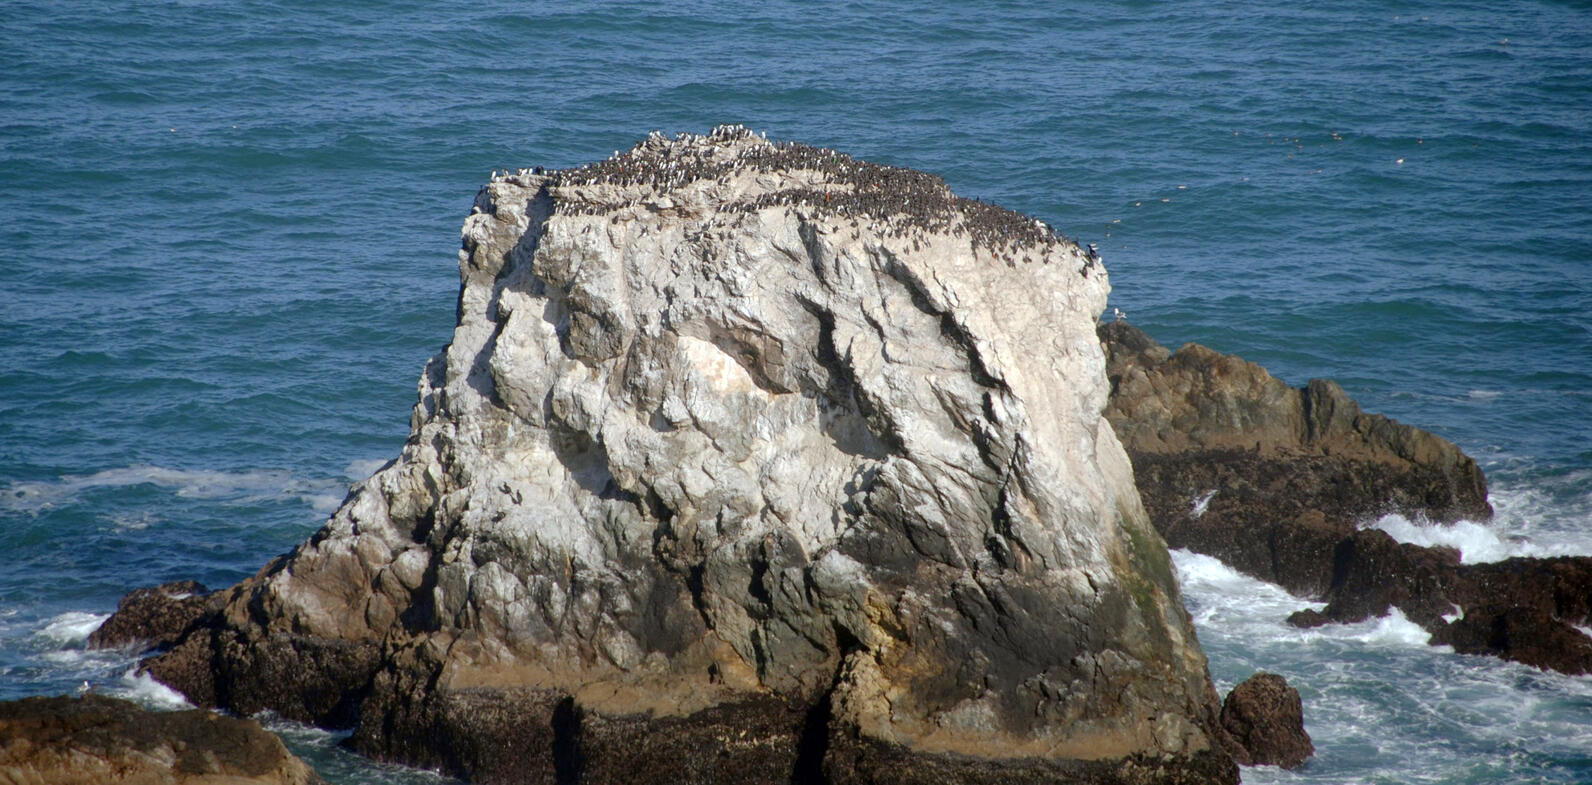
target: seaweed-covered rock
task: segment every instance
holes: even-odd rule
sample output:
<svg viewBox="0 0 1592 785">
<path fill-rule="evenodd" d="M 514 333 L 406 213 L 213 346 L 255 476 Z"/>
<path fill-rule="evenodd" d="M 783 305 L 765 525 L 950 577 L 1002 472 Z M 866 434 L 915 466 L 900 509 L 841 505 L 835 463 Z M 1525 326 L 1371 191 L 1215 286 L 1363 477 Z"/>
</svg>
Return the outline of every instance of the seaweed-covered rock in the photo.
<svg viewBox="0 0 1592 785">
<path fill-rule="evenodd" d="M 1296 768 L 1303 765 L 1314 753 L 1313 744 L 1303 724 L 1302 700 L 1297 690 L 1289 685 L 1283 676 L 1259 672 L 1235 686 L 1224 701 L 1220 715 L 1223 728 L 1231 735 L 1240 750 L 1235 757 L 1244 765 L 1274 765 L 1286 768 Z"/>
<path fill-rule="evenodd" d="M 1474 461 L 1443 438 L 1360 409 L 1335 382 L 1317 379 L 1302 388 L 1291 387 L 1256 364 L 1191 343 L 1171 353 L 1138 329 L 1119 321 L 1098 328 L 1107 352 L 1112 394 L 1107 414 L 1133 461 L 1140 493 L 1152 519 L 1171 545 L 1211 554 L 1247 573 L 1315 594 L 1326 593 L 1335 577 L 1330 553 L 1367 518 L 1390 512 L 1408 513 L 1436 521 L 1491 518 L 1484 477 Z"/>
<path fill-rule="evenodd" d="M 205 614 L 210 598 L 204 586 L 193 580 L 180 580 L 152 587 L 137 589 L 125 595 L 119 603 L 117 611 L 89 636 L 87 645 L 98 648 L 131 647 L 162 648 L 177 642 Z"/>
<path fill-rule="evenodd" d="M 1288 619 L 1298 626 L 1357 621 L 1398 610 L 1433 633 L 1433 643 L 1448 644 L 1465 653 L 1488 654 L 1573 674 L 1592 670 L 1592 640 L 1577 628 L 1592 623 L 1592 557 L 1515 558 L 1495 564 L 1463 564 L 1455 549 L 1400 543 L 1383 531 L 1361 527 L 1368 520 L 1391 511 L 1434 522 L 1489 519 L 1485 480 L 1475 462 L 1441 437 L 1362 411 L 1334 382 L 1313 379 L 1305 388 L 1292 388 L 1257 365 L 1191 343 L 1173 354 L 1136 329 L 1121 321 L 1099 326 L 1113 391 L 1107 413 L 1133 462 L 1138 490 L 1154 524 L 1171 545 L 1210 555 L 1243 572 L 1328 603 L 1324 611 L 1302 610 Z M 1448 623 L 1457 610 L 1464 619 Z"/>
<path fill-rule="evenodd" d="M 219 715 L 205 710 L 150 712 L 128 701 L 92 694 L 79 697 L 34 697 L 0 703 L 0 781 L 31 785 L 80 785 L 84 783 L 156 785 L 317 785 L 323 782 L 311 768 L 287 750 L 279 739 L 254 721 Z"/>
</svg>

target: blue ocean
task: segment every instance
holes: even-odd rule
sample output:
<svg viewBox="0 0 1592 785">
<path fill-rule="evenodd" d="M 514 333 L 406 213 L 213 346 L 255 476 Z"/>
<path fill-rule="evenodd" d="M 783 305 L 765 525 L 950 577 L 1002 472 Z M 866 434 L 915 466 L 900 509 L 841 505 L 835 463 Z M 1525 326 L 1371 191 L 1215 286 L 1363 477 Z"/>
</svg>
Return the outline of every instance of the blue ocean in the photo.
<svg viewBox="0 0 1592 785">
<path fill-rule="evenodd" d="M 422 365 L 452 334 L 460 224 L 492 169 L 575 166 L 632 146 L 651 130 L 704 132 L 721 122 L 942 175 L 958 193 L 1026 212 L 1099 249 L 1113 281 L 1112 306 L 1168 347 L 1193 341 L 1258 362 L 1292 384 L 1334 377 L 1368 409 L 1438 432 L 1478 458 L 1489 477 L 1496 519 L 1442 528 L 1397 518 L 1369 521 L 1408 541 L 1458 545 L 1467 561 L 1592 552 L 1592 7 L 1568 0 L 1294 3 L 1235 2 L 985 3 L 433 3 L 11 0 L 0 5 L 0 583 L 0 699 L 72 692 L 84 682 L 158 706 L 179 700 L 135 671 L 127 653 L 84 650 L 84 638 L 131 588 L 185 577 L 223 588 L 313 533 L 353 483 L 399 452 Z M 1301 692 L 1318 755 L 1302 770 L 1246 769 L 1246 783 L 1399 783 L 1592 782 L 1592 681 L 1427 646 L 1424 633 L 1399 617 L 1300 631 L 1282 620 L 1308 603 L 1191 553 L 1174 557 L 1220 691 L 1260 668 L 1285 675 Z M 339 750 L 338 735 L 266 719 L 332 783 L 439 782 L 435 774 L 374 764 Z"/>
</svg>

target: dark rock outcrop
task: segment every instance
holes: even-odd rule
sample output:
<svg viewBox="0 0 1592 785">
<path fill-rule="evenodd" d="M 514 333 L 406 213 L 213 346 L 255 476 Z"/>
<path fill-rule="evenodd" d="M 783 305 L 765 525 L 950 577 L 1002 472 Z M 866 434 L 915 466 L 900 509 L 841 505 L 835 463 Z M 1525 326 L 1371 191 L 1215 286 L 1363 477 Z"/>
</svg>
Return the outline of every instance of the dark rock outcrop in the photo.
<svg viewBox="0 0 1592 785">
<path fill-rule="evenodd" d="M 254 721 L 224 716 L 202 710 L 154 713 L 124 700 L 91 694 L 81 697 L 35 697 L 0 703 L 0 781 L 31 785 L 81 785 L 85 783 L 156 785 L 319 785 L 323 782 L 310 767 L 287 751 L 280 740 Z"/>
<path fill-rule="evenodd" d="M 1170 545 L 1206 552 L 1252 575 L 1314 594 L 1326 594 L 1333 582 L 1333 560 L 1320 556 L 1356 531 L 1359 520 L 1389 512 L 1417 513 L 1435 521 L 1491 518 L 1484 477 L 1474 461 L 1444 439 L 1379 415 L 1363 413 L 1336 383 L 1315 379 L 1303 388 L 1290 387 L 1255 364 L 1190 343 L 1173 354 L 1136 329 L 1121 321 L 1100 326 L 1113 393 L 1107 415 L 1132 459 L 1144 504 Z M 1288 521 L 1289 537 L 1278 537 L 1278 521 Z"/>
<path fill-rule="evenodd" d="M 1489 654 L 1570 673 L 1592 672 L 1592 641 L 1574 627 L 1592 619 L 1592 558 L 1514 559 L 1492 564 L 1462 564 L 1455 549 L 1399 543 L 1382 530 L 1360 528 L 1364 520 L 1395 512 L 1436 522 L 1491 518 L 1484 477 L 1472 459 L 1441 437 L 1363 411 L 1333 381 L 1313 380 L 1303 388 L 1292 388 L 1257 365 L 1191 343 L 1172 353 L 1124 321 L 1099 326 L 1113 391 L 1107 414 L 1133 461 L 1138 489 L 1154 525 L 1170 545 L 1214 556 L 1235 569 L 1328 604 L 1324 611 L 1303 610 L 1289 619 L 1298 626 L 1357 621 L 1398 610 L 1433 633 L 1433 641 L 1466 653 Z M 1465 618 L 1449 625 L 1457 609 Z"/>
<path fill-rule="evenodd" d="M 1224 701 L 1221 712 L 1222 725 L 1236 743 L 1235 757 L 1243 765 L 1273 765 L 1289 768 L 1301 767 L 1314 753 L 1314 746 L 1303 724 L 1302 701 L 1298 692 L 1282 676 L 1260 672 L 1234 687 Z"/>
<path fill-rule="evenodd" d="M 287 719 L 333 728 L 350 728 L 357 719 L 360 699 L 381 661 L 381 648 L 373 642 L 344 640 L 229 624 L 223 614 L 214 614 L 190 631 L 176 647 L 145 660 L 143 667 L 153 677 L 182 692 L 197 705 L 222 707 L 245 717 L 268 709 Z"/>
<path fill-rule="evenodd" d="M 1592 639 L 1552 614 L 1536 608 L 1490 606 L 1467 611 L 1464 617 L 1438 630 L 1433 637 L 1433 643 L 1452 645 L 1460 653 L 1494 655 L 1536 666 L 1577 674 L 1592 672 Z"/>
<path fill-rule="evenodd" d="M 153 587 L 137 589 L 123 597 L 116 612 L 88 637 L 88 645 L 95 648 L 140 647 L 151 649 L 166 648 L 181 639 L 206 611 L 210 599 L 208 590 L 196 581 L 180 580 Z"/>
<path fill-rule="evenodd" d="M 954 196 L 938 178 L 724 127 L 707 136 L 651 137 L 633 150 L 576 170 L 495 175 L 466 223 L 457 324 L 451 345 L 425 368 L 404 454 L 359 486 L 321 532 L 282 559 L 228 591 L 148 669 L 198 702 L 328 724 L 356 723 L 351 744 L 374 756 L 439 767 L 484 782 L 1037 782 L 1066 777 L 1092 782 L 1236 782 L 1237 770 L 1220 743 L 1219 707 L 1162 541 L 1144 514 L 1122 446 L 1101 415 L 1108 393 L 1095 325 L 1109 288 L 1096 259 L 1034 219 Z"/>
</svg>

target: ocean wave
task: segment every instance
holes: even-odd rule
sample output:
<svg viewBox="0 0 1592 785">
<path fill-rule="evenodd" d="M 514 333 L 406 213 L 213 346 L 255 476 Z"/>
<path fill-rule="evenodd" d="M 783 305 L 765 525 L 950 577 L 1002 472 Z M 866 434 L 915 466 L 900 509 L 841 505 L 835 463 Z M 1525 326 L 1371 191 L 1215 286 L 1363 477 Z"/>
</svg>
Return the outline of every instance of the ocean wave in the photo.
<svg viewBox="0 0 1592 785">
<path fill-rule="evenodd" d="M 1295 640 L 1303 632 L 1285 623 L 1287 615 L 1304 608 L 1323 609 L 1325 604 L 1298 597 L 1277 585 L 1242 574 L 1213 557 L 1182 549 L 1170 551 L 1186 603 L 1198 626 L 1218 626 L 1226 630 L 1266 638 L 1286 637 Z"/>
<path fill-rule="evenodd" d="M 109 618 L 109 614 L 82 612 L 73 611 L 60 614 L 52 618 L 36 632 L 37 636 L 59 646 L 81 646 L 91 634 Z"/>
<path fill-rule="evenodd" d="M 1203 638 L 1207 629 L 1219 629 L 1226 636 L 1293 646 L 1317 644 L 1327 644 L 1337 648 L 1348 645 L 1358 648 L 1427 648 L 1429 634 L 1395 608 L 1386 616 L 1349 624 L 1334 624 L 1305 630 L 1286 623 L 1287 616 L 1307 608 L 1322 611 L 1326 604 L 1291 594 L 1280 586 L 1242 574 L 1213 557 L 1175 548 L 1171 553 L 1186 603 Z"/>
<path fill-rule="evenodd" d="M 349 785 L 433 785 L 460 782 L 440 772 L 408 767 L 398 764 L 372 760 L 355 754 L 342 746 L 350 731 L 327 730 L 283 719 L 268 711 L 255 715 L 265 729 L 279 736 L 291 751 L 311 764 L 326 781 Z"/>
<path fill-rule="evenodd" d="M 1427 648 L 1430 635 L 1424 628 L 1408 619 L 1398 608 L 1392 607 L 1386 616 L 1368 619 L 1356 623 L 1327 626 L 1315 629 L 1321 636 L 1356 642 L 1379 648 Z M 1453 651 L 1449 646 L 1432 647 L 1440 651 Z"/>
<path fill-rule="evenodd" d="M 359 482 L 371 476 L 391 462 L 391 459 L 357 459 L 347 464 L 343 471 L 344 476 L 352 482 Z"/>
<path fill-rule="evenodd" d="M 105 693 L 132 701 L 148 708 L 160 710 L 175 710 L 193 708 L 194 704 L 179 692 L 157 681 L 146 672 L 134 666 L 123 672 L 118 682 L 103 689 Z"/>
<path fill-rule="evenodd" d="M 91 649 L 86 646 L 87 637 L 108 618 L 108 614 L 77 611 L 69 611 L 46 618 L 25 619 L 27 612 L 0 611 L 0 685 L 0 693 L 8 696 L 83 691 L 114 682 L 117 673 L 131 666 L 136 661 L 129 652 L 117 649 Z"/>
<path fill-rule="evenodd" d="M 1459 551 L 1461 563 L 1470 564 L 1495 562 L 1518 556 L 1538 556 L 1559 555 L 1526 540 L 1513 538 L 1494 525 L 1463 520 L 1447 524 L 1412 519 L 1396 514 L 1388 514 L 1365 526 L 1386 532 L 1399 542 L 1427 547 L 1451 547 Z"/>
<path fill-rule="evenodd" d="M 1570 476 L 1546 485 L 1543 478 L 1526 487 L 1501 487 L 1489 495 L 1495 511 L 1493 520 L 1484 522 L 1463 520 L 1452 523 L 1435 523 L 1422 518 L 1391 514 L 1367 522 L 1363 527 L 1384 530 L 1397 541 L 1426 547 L 1445 546 L 1457 549 L 1464 564 L 1490 563 L 1517 557 L 1539 557 L 1592 555 L 1592 491 L 1586 490 L 1585 477 Z"/>
<path fill-rule="evenodd" d="M 346 494 L 346 485 L 339 480 L 307 479 L 282 470 L 225 471 L 172 469 L 147 465 L 133 465 L 84 475 L 66 475 L 55 481 L 13 483 L 0 489 L 0 509 L 36 514 L 43 511 L 78 501 L 83 494 L 100 489 L 152 485 L 173 490 L 177 497 L 246 504 L 285 499 L 296 499 L 323 513 L 334 511 Z"/>
</svg>

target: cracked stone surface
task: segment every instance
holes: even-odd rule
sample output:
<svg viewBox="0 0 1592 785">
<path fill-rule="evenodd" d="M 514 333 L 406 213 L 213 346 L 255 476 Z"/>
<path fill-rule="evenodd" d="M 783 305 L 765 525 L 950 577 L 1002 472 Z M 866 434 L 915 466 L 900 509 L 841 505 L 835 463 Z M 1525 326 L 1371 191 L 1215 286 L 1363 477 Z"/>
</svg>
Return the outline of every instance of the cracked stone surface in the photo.
<svg viewBox="0 0 1592 785">
<path fill-rule="evenodd" d="M 373 755 L 441 766 L 483 781 L 656 781 L 661 766 L 703 782 L 1042 780 L 1236 782 L 1236 768 L 1217 743 L 1217 701 L 1163 545 L 1142 509 L 1125 452 L 1102 414 L 1109 390 L 1095 322 L 1110 288 L 1097 259 L 1034 219 L 952 195 L 939 178 L 723 127 L 708 135 L 654 136 L 606 161 L 572 170 L 499 173 L 481 192 L 465 226 L 453 342 L 426 366 L 403 454 L 360 485 L 315 537 L 219 597 L 206 621 L 147 667 L 204 704 L 258 706 L 320 724 L 357 724 L 352 743 Z M 658 735 L 646 744 L 624 744 L 640 727 Z M 283 678 L 296 668 L 315 669 L 315 679 Z"/>
</svg>

